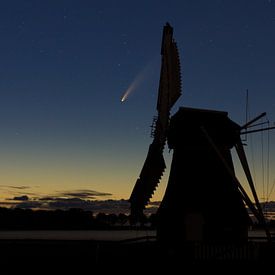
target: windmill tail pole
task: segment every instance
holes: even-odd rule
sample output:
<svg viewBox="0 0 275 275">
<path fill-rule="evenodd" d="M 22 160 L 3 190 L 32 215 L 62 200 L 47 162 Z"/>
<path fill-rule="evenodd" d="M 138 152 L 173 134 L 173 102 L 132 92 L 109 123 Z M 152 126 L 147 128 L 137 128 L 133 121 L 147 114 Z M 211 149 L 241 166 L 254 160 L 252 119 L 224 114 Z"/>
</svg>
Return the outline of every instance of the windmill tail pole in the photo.
<svg viewBox="0 0 275 275">
<path fill-rule="evenodd" d="M 269 230 L 268 229 L 265 219 L 260 202 L 259 201 L 254 185 L 252 177 L 247 160 L 243 146 L 241 140 L 239 139 L 236 144 L 235 147 L 239 158 L 241 162 L 242 166 L 247 178 L 253 197 L 259 214 L 260 220 L 259 220 L 263 226 L 267 236 L 269 242 L 270 240 L 271 242 L 271 235 Z"/>
<path fill-rule="evenodd" d="M 247 194 L 239 181 L 225 159 L 220 151 L 217 147 L 212 139 L 204 127 L 201 127 L 201 130 L 209 143 L 217 154 L 220 159 L 224 165 L 224 166 L 233 180 L 233 181 L 237 186 L 240 193 L 244 201 L 250 209 L 259 222 L 263 225 L 266 233 L 267 239 L 270 243 L 271 241 L 271 235 L 268 229 L 265 221 L 264 216 L 261 210 L 261 207 L 259 203 L 255 189 L 252 181 L 252 182 L 249 183 L 252 184 L 254 191 L 254 193 L 253 193 L 256 203 L 258 209 L 257 210 Z M 249 171 L 245 173 L 249 174 Z M 243 162 L 245 163 L 244 159 Z M 251 179 L 252 180 L 252 176 Z"/>
</svg>

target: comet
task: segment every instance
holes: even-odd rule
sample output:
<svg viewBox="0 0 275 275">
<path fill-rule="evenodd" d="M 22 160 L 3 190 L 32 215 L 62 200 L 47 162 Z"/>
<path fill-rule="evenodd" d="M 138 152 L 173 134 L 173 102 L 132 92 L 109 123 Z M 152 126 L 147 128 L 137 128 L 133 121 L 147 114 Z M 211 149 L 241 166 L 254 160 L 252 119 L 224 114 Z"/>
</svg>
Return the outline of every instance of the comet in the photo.
<svg viewBox="0 0 275 275">
<path fill-rule="evenodd" d="M 134 79 L 126 90 L 123 94 L 120 100 L 122 103 L 126 101 L 130 94 L 132 94 L 139 86 L 142 83 L 146 76 L 149 68 L 148 64 L 147 66 L 140 71 Z"/>
<path fill-rule="evenodd" d="M 128 97 L 138 86 L 140 82 L 136 77 L 133 82 L 132 82 L 124 93 L 122 97 L 121 98 L 121 102 L 124 102 Z"/>
</svg>

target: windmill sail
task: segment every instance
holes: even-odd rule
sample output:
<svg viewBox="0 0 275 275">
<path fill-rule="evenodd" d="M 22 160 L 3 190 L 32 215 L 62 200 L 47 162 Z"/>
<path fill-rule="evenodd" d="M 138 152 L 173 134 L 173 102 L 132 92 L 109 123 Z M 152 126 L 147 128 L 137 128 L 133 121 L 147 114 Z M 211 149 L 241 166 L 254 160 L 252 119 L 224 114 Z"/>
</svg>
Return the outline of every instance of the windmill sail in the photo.
<svg viewBox="0 0 275 275">
<path fill-rule="evenodd" d="M 177 46 L 173 38 L 173 29 L 168 23 L 164 26 L 163 31 L 161 53 L 162 57 L 161 62 L 161 68 L 159 86 L 157 108 L 158 115 L 153 130 L 153 141 L 149 148 L 147 156 L 140 174 L 137 180 L 129 200 L 131 204 L 131 214 L 134 219 L 138 219 L 143 213 L 144 208 L 148 203 L 160 181 L 166 167 L 163 156 L 163 152 L 166 141 L 168 124 L 169 124 L 170 111 L 172 107 L 181 95 L 181 85 L 180 62 Z"/>
</svg>

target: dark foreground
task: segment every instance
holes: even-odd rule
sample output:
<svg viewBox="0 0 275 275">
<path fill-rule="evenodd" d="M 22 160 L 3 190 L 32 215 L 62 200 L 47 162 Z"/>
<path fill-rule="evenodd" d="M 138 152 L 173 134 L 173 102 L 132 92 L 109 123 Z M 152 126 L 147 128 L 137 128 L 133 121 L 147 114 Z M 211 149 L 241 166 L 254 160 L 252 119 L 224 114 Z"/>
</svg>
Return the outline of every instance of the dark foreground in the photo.
<svg viewBox="0 0 275 275">
<path fill-rule="evenodd" d="M 61 240 L 0 240 L 1 254 L 1 275 L 22 273 L 27 274 L 99 274 L 98 271 L 111 271 L 120 274 L 129 274 L 133 273 L 146 274 L 150 270 L 155 272 L 168 270 L 173 274 L 183 274 L 185 270 L 216 270 L 221 272 L 231 270 L 238 270 L 242 268 L 247 271 L 259 267 L 263 271 L 273 269 L 275 258 L 275 243 L 269 244 L 261 242 L 252 243 L 240 246 L 226 245 L 212 246 L 208 246 L 196 244 L 187 244 L 183 247 L 178 247 L 175 249 L 168 249 L 161 247 L 154 239 L 141 239 L 123 242 L 117 241 Z"/>
</svg>

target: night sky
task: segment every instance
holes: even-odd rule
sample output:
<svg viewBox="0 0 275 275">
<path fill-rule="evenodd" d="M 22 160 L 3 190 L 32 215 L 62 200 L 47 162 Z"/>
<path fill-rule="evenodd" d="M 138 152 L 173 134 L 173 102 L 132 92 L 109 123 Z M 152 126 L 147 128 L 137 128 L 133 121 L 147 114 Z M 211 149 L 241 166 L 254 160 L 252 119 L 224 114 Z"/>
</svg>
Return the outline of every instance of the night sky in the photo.
<svg viewBox="0 0 275 275">
<path fill-rule="evenodd" d="M 163 25 L 169 22 L 174 29 L 174 34 L 180 53 L 183 86 L 182 95 L 171 113 L 176 113 L 179 106 L 186 106 L 227 111 L 230 118 L 241 125 L 245 122 L 247 109 L 250 119 L 265 111 L 271 127 L 275 120 L 275 0 L 230 0 L 128 1 L 57 1 L 12 0 L 0 2 L 0 96 L 0 199 L 6 206 L 23 201 L 37 207 L 43 198 L 58 198 L 75 200 L 106 199 L 128 199 L 142 167 L 150 142 L 150 125 L 155 114 L 160 68 L 160 50 Z M 268 133 L 249 135 L 246 148 L 260 198 L 265 197 L 275 200 L 275 189 L 271 192 L 275 177 L 275 131 Z M 153 199 L 160 200 L 165 189 L 169 168 Z M 134 87 L 126 100 L 122 103 L 120 99 L 129 86 L 134 83 Z M 168 166 L 172 155 L 166 152 L 166 158 Z M 246 109 L 246 89 L 249 96 L 249 103 Z"/>
</svg>

